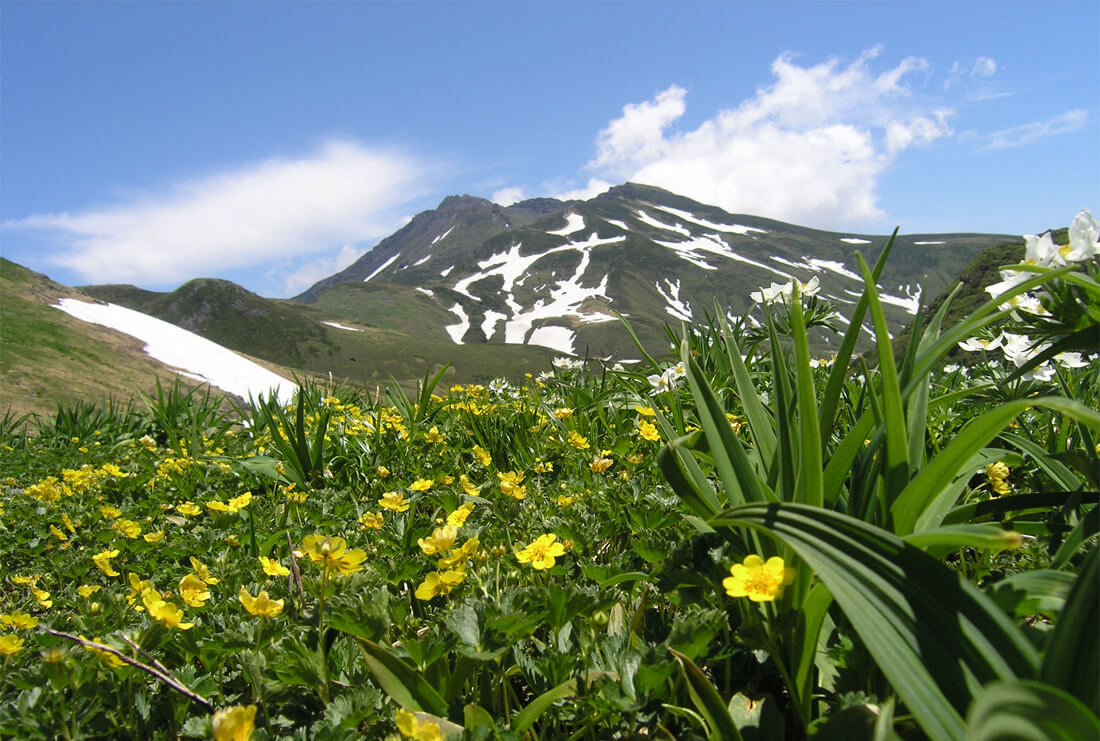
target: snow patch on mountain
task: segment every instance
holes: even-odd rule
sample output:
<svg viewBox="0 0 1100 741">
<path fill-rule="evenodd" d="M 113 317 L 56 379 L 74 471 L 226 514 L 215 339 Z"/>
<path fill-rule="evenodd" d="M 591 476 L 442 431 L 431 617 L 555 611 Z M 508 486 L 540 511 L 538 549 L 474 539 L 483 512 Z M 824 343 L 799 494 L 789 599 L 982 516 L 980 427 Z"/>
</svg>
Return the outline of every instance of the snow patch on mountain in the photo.
<svg viewBox="0 0 1100 741">
<path fill-rule="evenodd" d="M 536 345 L 556 350 L 563 353 L 574 355 L 575 333 L 568 328 L 554 325 L 547 325 L 536 328 L 532 331 L 526 344 Z"/>
<path fill-rule="evenodd" d="M 545 233 L 553 235 L 566 236 L 581 230 L 585 227 L 585 222 L 583 216 L 572 212 L 567 215 L 567 223 L 565 227 L 557 230 L 549 230 Z"/>
<path fill-rule="evenodd" d="M 344 330 L 359 332 L 361 332 L 364 330 L 348 326 L 336 322 L 330 321 L 322 321 L 321 323 L 325 325 Z"/>
<path fill-rule="evenodd" d="M 440 272 L 441 277 L 447 277 L 454 268 L 456 266 L 452 265 L 445 269 Z"/>
<path fill-rule="evenodd" d="M 416 290 L 430 297 L 434 297 L 434 292 L 428 289 L 422 287 L 416 286 Z"/>
<path fill-rule="evenodd" d="M 720 232 L 728 232 L 743 235 L 747 235 L 751 232 L 757 232 L 763 234 L 767 234 L 766 230 L 735 224 L 724 224 L 713 222 L 697 216 L 685 211 L 666 206 L 660 206 L 659 209 L 686 221 L 706 228 L 716 230 Z"/>
<path fill-rule="evenodd" d="M 470 320 L 463 308 L 461 304 L 457 303 L 449 310 L 458 316 L 459 322 L 452 325 L 445 325 L 445 329 L 451 337 L 454 343 L 459 344 L 463 344 L 462 339 L 468 330 L 470 325 Z"/>
<path fill-rule="evenodd" d="M 369 281 L 396 261 L 400 255 L 396 254 L 391 257 L 364 279 L 363 282 L 367 282 Z"/>
<path fill-rule="evenodd" d="M 145 343 L 144 352 L 168 366 L 179 369 L 183 375 L 211 385 L 243 398 L 274 395 L 282 403 L 288 403 L 297 389 L 296 384 L 212 341 L 163 320 L 114 304 L 88 303 L 73 299 L 61 299 L 55 307 L 80 320 L 108 327 L 132 336 Z"/>
<path fill-rule="evenodd" d="M 942 245 L 946 243 L 943 241 L 916 241 L 912 243 L 915 245 Z"/>
<path fill-rule="evenodd" d="M 430 246 L 434 246 L 434 245 L 447 237 L 453 230 L 454 225 L 445 232 L 441 234 L 436 237 L 431 241 Z"/>
<path fill-rule="evenodd" d="M 806 258 L 808 262 L 812 265 L 858 281 L 862 281 L 861 277 L 845 267 L 843 263 L 815 258 Z"/>
<path fill-rule="evenodd" d="M 847 238 L 840 238 L 840 241 L 850 244 L 869 244 L 872 242 L 869 240 L 859 238 L 849 237 Z"/>
<path fill-rule="evenodd" d="M 491 340 L 496 331 L 496 326 L 500 320 L 507 319 L 507 315 L 502 313 L 491 310 L 487 310 L 483 321 L 481 325 L 481 329 L 487 340 Z"/>
<path fill-rule="evenodd" d="M 712 270 L 718 269 L 705 261 L 699 252 L 712 254 L 751 265 L 789 280 L 794 276 L 788 273 L 763 263 L 741 255 L 733 250 L 717 235 L 706 235 L 681 242 L 665 242 L 654 240 L 658 244 L 673 250 L 680 257 L 702 268 Z"/>
<path fill-rule="evenodd" d="M 413 267 L 418 266 L 428 261 L 432 256 L 429 254 L 413 263 Z"/>
<path fill-rule="evenodd" d="M 667 293 L 662 287 L 660 283 L 655 284 L 655 288 L 666 302 L 666 312 L 675 318 L 686 321 L 693 321 L 693 315 L 690 306 L 680 298 L 680 278 L 673 281 L 669 279 L 663 279 L 668 288 Z"/>
<path fill-rule="evenodd" d="M 692 236 L 691 232 L 687 229 L 678 224 L 672 225 L 660 221 L 644 211 L 639 209 L 635 213 L 638 219 L 644 223 L 654 228 L 664 231 L 672 232 L 687 237 Z"/>
<path fill-rule="evenodd" d="M 617 219 L 605 218 L 604 221 L 617 227 L 625 231 L 631 231 L 629 225 L 622 221 Z"/>
</svg>

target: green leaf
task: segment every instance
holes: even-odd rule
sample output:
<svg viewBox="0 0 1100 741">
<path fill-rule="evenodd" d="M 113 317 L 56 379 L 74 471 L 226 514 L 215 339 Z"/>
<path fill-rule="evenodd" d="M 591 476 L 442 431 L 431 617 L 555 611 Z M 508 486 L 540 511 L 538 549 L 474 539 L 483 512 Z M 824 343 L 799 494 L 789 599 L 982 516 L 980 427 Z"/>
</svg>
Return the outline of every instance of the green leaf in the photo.
<svg viewBox="0 0 1100 741">
<path fill-rule="evenodd" d="M 852 356 L 857 343 L 868 304 L 867 294 L 863 293 L 851 313 L 848 328 L 843 337 L 829 376 L 822 399 L 819 414 L 821 428 L 820 436 L 823 441 L 827 441 L 833 425 Z M 873 280 L 877 283 L 898 234 L 898 229 L 895 229 L 876 261 L 872 273 Z"/>
<path fill-rule="evenodd" d="M 754 442 L 754 448 L 762 463 L 773 458 L 776 445 L 776 439 L 773 424 L 762 402 L 741 355 L 736 339 L 730 330 L 724 314 L 718 312 L 728 356 L 738 394 L 742 403 L 751 436 Z"/>
<path fill-rule="evenodd" d="M 439 715 L 445 715 L 447 711 L 447 704 L 443 697 L 412 667 L 387 649 L 373 641 L 361 639 L 357 641 L 376 683 L 401 706 L 411 710 L 427 711 Z"/>
<path fill-rule="evenodd" d="M 577 678 L 574 677 L 563 682 L 538 696 L 514 717 L 510 725 L 511 730 L 518 734 L 523 734 L 537 721 L 539 717 L 557 701 L 575 695 L 577 691 Z M 602 677 L 608 677 L 618 682 L 618 675 L 612 672 L 592 672 L 586 676 L 586 681 L 590 683 Z"/>
<path fill-rule="evenodd" d="M 708 738 L 714 741 L 742 741 L 742 737 L 738 728 L 730 714 L 727 704 L 722 700 L 706 675 L 685 655 L 671 648 L 670 652 L 680 665 L 681 673 L 687 684 L 688 691 L 693 703 L 706 722 L 709 733 Z"/>
<path fill-rule="evenodd" d="M 971 741 L 1083 741 L 1100 737 L 1100 725 L 1095 714 L 1073 697 L 1053 686 L 1030 680 L 1019 680 L 994 683 L 983 688 L 977 695 L 967 717 L 969 729 L 967 738 Z"/>
<path fill-rule="evenodd" d="M 909 483 L 897 498 L 892 507 L 895 532 L 904 535 L 918 530 L 937 526 L 940 522 L 924 517 L 926 511 L 939 512 L 945 509 L 936 500 L 944 494 L 949 484 L 963 469 L 968 460 L 991 441 L 1018 415 L 1029 408 L 1038 407 L 1050 409 L 1089 425 L 1100 427 L 1100 413 L 1074 401 L 1058 397 L 1042 397 L 1035 399 L 1022 399 L 1005 402 L 969 422 L 957 433 L 952 441 L 931 460 L 923 468 Z"/>
<path fill-rule="evenodd" d="M 905 410 L 902 400 L 900 385 L 894 361 L 892 345 L 886 320 L 873 278 L 862 256 L 857 253 L 857 258 L 864 278 L 865 290 L 875 331 L 879 372 L 882 389 L 882 399 L 886 438 L 886 449 L 884 479 L 886 490 L 887 504 L 891 503 L 901 492 L 909 480 L 909 449 L 907 437 Z"/>
<path fill-rule="evenodd" d="M 687 378 L 696 402 L 701 426 L 711 450 L 716 470 L 723 485 L 726 500 L 730 504 L 737 504 L 747 501 L 766 501 L 757 473 L 753 469 L 745 452 L 743 444 L 736 436 L 726 416 L 726 412 L 698 365 L 690 355 L 686 341 L 682 346 L 681 356 L 687 371 Z"/>
<path fill-rule="evenodd" d="M 822 451 L 818 417 L 817 398 L 815 393 L 808 341 L 804 324 L 798 281 L 793 281 L 791 320 L 791 329 L 795 346 L 796 368 L 797 405 L 800 428 L 800 451 L 801 456 L 795 500 L 809 505 L 823 506 L 823 468 Z"/>
<path fill-rule="evenodd" d="M 1062 609 L 1076 581 L 1076 577 L 1070 573 L 1047 569 L 1039 569 L 1015 573 L 985 587 L 986 593 L 1010 615 L 1019 619 L 1029 617 L 1038 613 L 1056 616 Z"/>
<path fill-rule="evenodd" d="M 941 549 L 938 555 L 945 555 L 962 547 L 998 551 L 1017 548 L 1023 543 L 1023 537 L 1020 533 L 1005 529 L 995 523 L 977 523 L 973 524 L 948 525 L 921 531 L 907 535 L 901 538 L 906 542 L 924 550 Z"/>
<path fill-rule="evenodd" d="M 1077 580 L 1070 593 L 1047 649 L 1039 675 L 1042 680 L 1069 693 L 1087 704 L 1094 714 L 1100 714 L 1100 639 L 1097 628 L 1100 622 L 1100 549 L 1094 546 L 1079 567 Z"/>
<path fill-rule="evenodd" d="M 793 549 L 828 589 L 881 670 L 930 738 L 962 740 L 966 736 L 962 715 L 970 701 L 970 687 L 992 681 L 1033 675 L 1038 665 L 1037 651 L 988 597 L 938 561 L 882 529 L 838 513 L 797 504 L 751 504 L 733 508 L 710 522 L 716 529 L 750 527 L 770 534 Z"/>
</svg>

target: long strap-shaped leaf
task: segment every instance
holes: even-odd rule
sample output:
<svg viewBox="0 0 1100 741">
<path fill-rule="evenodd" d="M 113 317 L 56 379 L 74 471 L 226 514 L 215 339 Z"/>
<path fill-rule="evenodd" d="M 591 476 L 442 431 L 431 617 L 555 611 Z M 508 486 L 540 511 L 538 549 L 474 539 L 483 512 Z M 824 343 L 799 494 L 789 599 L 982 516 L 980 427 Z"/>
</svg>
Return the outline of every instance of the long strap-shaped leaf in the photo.
<svg viewBox="0 0 1100 741">
<path fill-rule="evenodd" d="M 1095 714 L 1100 714 L 1100 639 L 1097 628 L 1100 615 L 1100 551 L 1094 546 L 1079 567 L 1077 580 L 1068 598 L 1042 664 L 1040 679 L 1070 693 L 1087 704 Z"/>
<path fill-rule="evenodd" d="M 966 731 L 962 717 L 971 698 L 972 687 L 994 681 L 1034 676 L 1038 665 L 1037 651 L 989 598 L 938 561 L 886 531 L 850 517 L 819 508 L 796 504 L 750 504 L 731 509 L 710 522 L 716 529 L 749 527 L 764 531 L 790 546 L 824 583 L 887 679 L 930 738 L 947 740 L 964 739 Z"/>
<path fill-rule="evenodd" d="M 864 259 L 856 253 L 865 283 L 864 295 L 868 298 L 870 311 L 875 330 L 881 385 L 886 438 L 885 463 L 883 474 L 888 504 L 902 491 L 909 479 L 909 449 L 904 407 L 899 380 L 894 361 L 893 348 L 885 317 L 873 278 Z"/>
<path fill-rule="evenodd" d="M 897 498 L 892 507 L 894 531 L 901 535 L 906 535 L 920 529 L 938 526 L 953 503 L 939 501 L 949 484 L 976 452 L 984 447 L 1005 428 L 1019 414 L 1032 406 L 1051 409 L 1092 427 L 1100 427 L 1100 413 L 1074 401 L 1058 397 L 1042 397 L 1035 399 L 1025 399 L 1006 402 L 970 422 L 960 430 L 954 439 L 913 478 Z"/>
</svg>

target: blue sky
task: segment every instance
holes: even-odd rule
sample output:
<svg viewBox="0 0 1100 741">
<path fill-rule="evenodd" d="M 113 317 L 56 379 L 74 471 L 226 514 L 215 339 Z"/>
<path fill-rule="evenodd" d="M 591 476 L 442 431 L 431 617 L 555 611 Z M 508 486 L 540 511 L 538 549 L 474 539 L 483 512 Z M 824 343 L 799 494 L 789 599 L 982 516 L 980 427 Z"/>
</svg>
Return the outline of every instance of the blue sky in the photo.
<svg viewBox="0 0 1100 741">
<path fill-rule="evenodd" d="M 456 2 L 4 3 L 0 3 L 0 233 L 3 256 L 69 284 L 124 282 L 163 291 L 197 276 L 227 277 L 265 296 L 290 296 L 346 265 L 413 216 L 451 194 L 472 194 L 504 202 L 535 196 L 587 197 L 626 180 L 649 182 L 726 209 L 852 233 L 973 231 L 1024 234 L 1066 225 L 1080 208 L 1100 209 L 1100 2 Z"/>
</svg>

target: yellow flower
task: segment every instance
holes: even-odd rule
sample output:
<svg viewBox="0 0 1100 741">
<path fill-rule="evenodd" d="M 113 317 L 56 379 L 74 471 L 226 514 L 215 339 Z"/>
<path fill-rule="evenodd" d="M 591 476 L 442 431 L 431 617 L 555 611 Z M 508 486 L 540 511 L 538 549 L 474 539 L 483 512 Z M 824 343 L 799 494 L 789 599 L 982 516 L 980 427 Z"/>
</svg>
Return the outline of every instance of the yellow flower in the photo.
<svg viewBox="0 0 1100 741">
<path fill-rule="evenodd" d="M 104 505 L 100 507 L 100 512 L 104 519 L 111 519 L 119 517 L 121 514 L 120 510 L 110 505 Z"/>
<path fill-rule="evenodd" d="M 28 630 L 34 628 L 37 624 L 37 619 L 29 614 L 17 611 L 10 614 L 0 614 L 0 624 L 6 625 L 18 630 Z"/>
<path fill-rule="evenodd" d="M 444 436 L 439 432 L 438 427 L 434 426 L 425 435 L 426 441 L 430 443 L 440 443 L 444 441 Z"/>
<path fill-rule="evenodd" d="M 50 593 L 35 586 L 29 587 L 36 600 L 41 606 L 48 608 L 52 606 L 53 602 L 52 602 Z"/>
<path fill-rule="evenodd" d="M 12 634 L 7 634 L 0 637 L 0 655 L 7 657 L 13 657 L 22 651 L 24 647 L 24 639 Z"/>
<path fill-rule="evenodd" d="M 471 558 L 477 550 L 480 544 L 478 539 L 475 535 L 460 547 L 452 550 L 450 555 L 440 559 L 437 562 L 437 568 L 445 570 L 450 569 L 463 564 Z"/>
<path fill-rule="evenodd" d="M 573 409 L 566 407 L 559 407 L 553 411 L 553 416 L 558 419 L 565 419 L 571 417 L 573 414 Z"/>
<path fill-rule="evenodd" d="M 448 594 L 463 581 L 466 575 L 464 570 L 456 569 L 440 573 L 434 571 L 427 574 L 424 582 L 419 585 L 415 592 L 415 598 L 426 601 L 432 599 L 436 596 Z"/>
<path fill-rule="evenodd" d="M 1011 485 L 1006 480 L 1010 474 L 1010 470 L 1006 464 L 1001 461 L 987 465 L 984 470 L 991 486 L 994 496 L 1003 496 L 1011 493 L 1012 489 Z"/>
<path fill-rule="evenodd" d="M 182 622 L 183 612 L 177 608 L 172 603 L 159 599 L 147 599 L 146 606 L 151 617 L 162 623 L 167 627 L 183 630 L 187 630 L 193 627 L 195 623 L 190 623 Z M 152 592 L 147 592 L 142 595 L 144 597 Z"/>
<path fill-rule="evenodd" d="M 446 485 L 451 485 L 454 481 L 454 477 L 449 474 L 441 474 L 437 480 L 439 484 Z"/>
<path fill-rule="evenodd" d="M 473 452 L 475 458 L 482 466 L 487 467 L 491 466 L 492 458 L 488 451 L 477 445 L 474 445 Z"/>
<path fill-rule="evenodd" d="M 651 417 L 655 416 L 655 410 L 651 407 L 647 406 L 643 406 L 636 409 L 637 413 L 642 416 Z"/>
<path fill-rule="evenodd" d="M 572 430 L 567 441 L 569 445 L 578 450 L 588 449 L 590 446 L 587 438 Z"/>
<path fill-rule="evenodd" d="M 554 470 L 552 462 L 539 460 L 535 463 L 534 468 L 535 472 L 540 474 L 552 472 Z"/>
<path fill-rule="evenodd" d="M 128 573 L 128 581 L 131 587 L 131 592 L 127 597 L 128 604 L 135 606 L 135 610 L 139 612 L 144 611 L 144 607 L 135 604 L 138 597 L 142 597 L 143 603 L 146 599 L 146 593 L 152 595 L 152 599 L 159 599 L 154 585 L 151 580 L 141 580 L 135 573 Z"/>
<path fill-rule="evenodd" d="M 765 562 L 760 556 L 753 554 L 746 557 L 742 564 L 734 564 L 731 568 L 731 576 L 722 580 L 728 595 L 732 597 L 747 597 L 754 602 L 772 601 L 781 595 L 783 587 L 792 583 L 795 577 L 795 570 L 785 567 L 783 559 L 775 555 Z"/>
<path fill-rule="evenodd" d="M 126 664 L 116 655 L 107 651 L 86 644 L 82 644 L 83 648 L 87 651 L 97 656 L 111 666 L 117 668 Z M 103 644 L 102 638 L 96 637 L 93 642 Z M 87 639 L 81 635 L 80 638 L 86 641 Z"/>
<path fill-rule="evenodd" d="M 60 541 L 64 542 L 68 540 L 67 535 L 54 525 L 50 523 L 49 528 L 52 535 Z"/>
<path fill-rule="evenodd" d="M 133 539 L 138 537 L 141 533 L 141 527 L 138 523 L 128 519 L 120 518 L 113 522 L 112 529 L 127 538 Z"/>
<path fill-rule="evenodd" d="M 434 481 L 430 479 L 418 479 L 409 486 L 410 491 L 427 491 L 431 489 L 434 483 Z"/>
<path fill-rule="evenodd" d="M 156 543 L 160 542 L 164 539 L 165 535 L 164 531 L 157 531 L 148 533 L 143 536 L 144 540 L 149 543 Z"/>
<path fill-rule="evenodd" d="M 555 565 L 555 559 L 564 555 L 565 549 L 562 543 L 556 542 L 557 536 L 551 533 L 542 535 L 516 554 L 517 560 L 521 563 L 530 563 L 534 569 L 539 570 L 549 569 Z"/>
<path fill-rule="evenodd" d="M 81 523 L 74 524 L 67 514 L 63 513 L 61 516 L 63 524 L 67 530 L 71 533 L 75 533 L 76 526 Z"/>
<path fill-rule="evenodd" d="M 177 505 L 175 510 L 186 516 L 196 516 L 201 513 L 201 509 L 192 502 L 188 501 Z"/>
<path fill-rule="evenodd" d="M 638 434 L 643 438 L 650 441 L 660 441 L 660 435 L 655 425 L 652 424 L 643 420 L 638 420 Z"/>
<path fill-rule="evenodd" d="M 208 567 L 196 558 L 194 556 L 189 558 L 193 570 L 198 577 L 207 584 L 213 585 L 218 583 L 219 579 L 212 576 Z"/>
<path fill-rule="evenodd" d="M 381 529 L 384 523 L 382 514 L 381 512 L 375 513 L 367 512 L 360 516 L 359 521 L 361 530 L 365 530 L 372 529 L 376 530 Z"/>
<path fill-rule="evenodd" d="M 576 496 L 570 495 L 558 495 L 555 501 L 557 505 L 564 508 L 569 506 L 576 501 Z"/>
<path fill-rule="evenodd" d="M 205 601 L 209 599 L 211 595 L 205 582 L 193 574 L 187 574 L 179 580 L 178 589 L 181 598 L 189 607 L 200 607 L 204 606 Z"/>
<path fill-rule="evenodd" d="M 594 459 L 589 464 L 590 470 L 596 473 L 602 473 L 612 466 L 614 462 L 612 459 L 599 457 Z"/>
<path fill-rule="evenodd" d="M 403 737 L 413 739 L 417 741 L 444 741 L 445 737 L 440 728 L 439 724 L 429 720 L 420 720 L 417 715 L 404 709 L 398 709 L 395 718 L 396 725 Z"/>
<path fill-rule="evenodd" d="M 251 503 L 253 496 L 250 491 L 246 491 L 246 492 L 229 500 L 229 506 L 233 512 L 238 512 L 246 507 Z"/>
<path fill-rule="evenodd" d="M 271 618 L 278 616 L 282 612 L 284 604 L 284 600 L 271 600 L 266 590 L 260 592 L 256 597 L 252 597 L 250 593 L 242 586 L 238 596 L 241 603 L 250 615 Z"/>
<path fill-rule="evenodd" d="M 467 496 L 474 497 L 480 495 L 480 488 L 471 482 L 467 475 L 462 474 L 459 479 L 461 487 Z"/>
<path fill-rule="evenodd" d="M 386 509 L 397 512 L 404 512 L 408 510 L 410 506 L 401 493 L 391 491 L 383 494 L 382 498 L 378 500 L 379 505 Z"/>
<path fill-rule="evenodd" d="M 389 469 L 384 466 L 380 465 L 376 467 L 376 473 L 380 478 L 384 478 L 389 477 L 390 473 Z"/>
<path fill-rule="evenodd" d="M 290 575 L 290 570 L 278 561 L 270 558 L 262 556 L 258 558 L 266 575 L 278 577 Z"/>
<path fill-rule="evenodd" d="M 84 598 L 87 598 L 102 588 L 98 585 L 81 585 L 77 590 L 79 595 Z"/>
<path fill-rule="evenodd" d="M 360 549 L 347 550 L 346 540 L 340 537 L 330 537 L 314 534 L 304 537 L 302 549 L 313 563 L 319 564 L 324 572 L 334 571 L 342 575 L 347 575 L 362 570 L 362 562 L 366 557 L 366 552 Z"/>
<path fill-rule="evenodd" d="M 456 528 L 462 527 L 465 523 L 467 519 L 474 509 L 474 503 L 467 502 L 458 508 L 447 516 L 447 524 Z"/>
<path fill-rule="evenodd" d="M 215 741 L 249 741 L 253 733 L 254 721 L 257 710 L 257 705 L 235 706 L 216 712 L 211 720 Z"/>
<path fill-rule="evenodd" d="M 524 474 L 520 472 L 509 471 L 497 473 L 500 484 L 501 491 L 508 496 L 518 500 L 523 500 L 526 495 L 526 487 L 521 485 L 524 479 Z"/>
<path fill-rule="evenodd" d="M 429 538 L 422 538 L 418 539 L 418 544 L 422 551 L 426 555 L 433 555 L 447 551 L 453 545 L 457 535 L 457 527 L 449 525 L 435 529 Z"/>
</svg>

